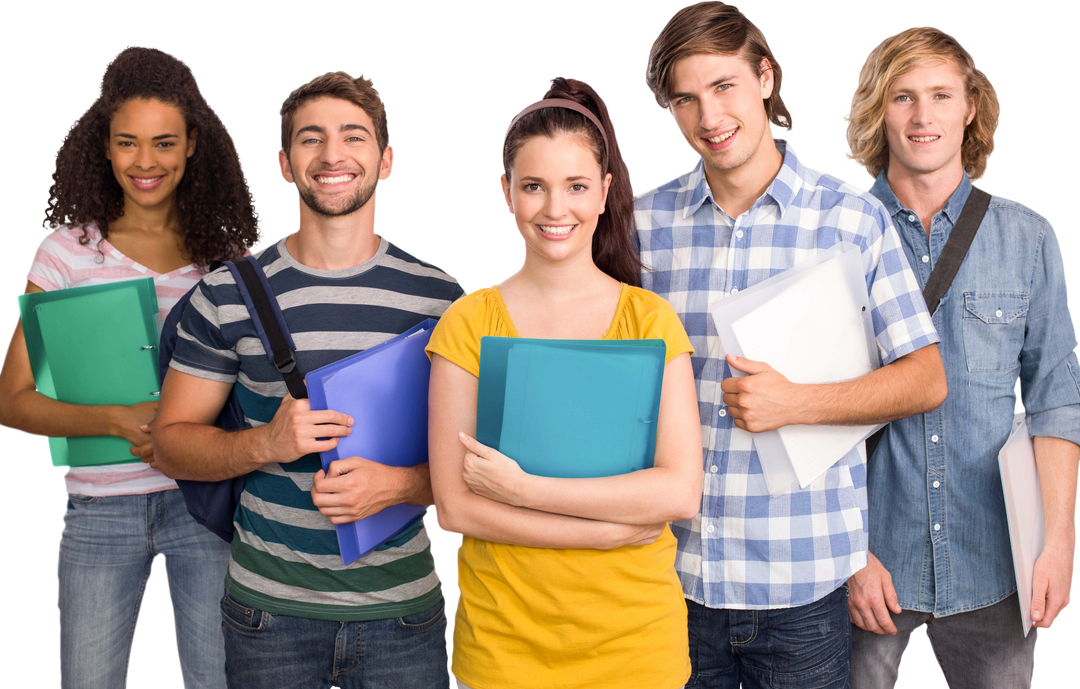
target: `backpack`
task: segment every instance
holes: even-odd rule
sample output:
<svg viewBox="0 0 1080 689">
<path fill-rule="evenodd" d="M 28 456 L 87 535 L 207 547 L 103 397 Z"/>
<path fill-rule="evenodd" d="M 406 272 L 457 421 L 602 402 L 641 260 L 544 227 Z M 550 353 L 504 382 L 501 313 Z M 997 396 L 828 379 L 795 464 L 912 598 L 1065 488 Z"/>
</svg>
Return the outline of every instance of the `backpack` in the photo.
<svg viewBox="0 0 1080 689">
<path fill-rule="evenodd" d="M 277 301 L 261 266 L 254 256 L 249 255 L 240 259 L 212 265 L 211 270 L 223 264 L 231 271 L 268 358 L 285 380 L 291 395 L 298 399 L 307 398 L 306 386 L 295 362 L 295 346 Z M 234 534 L 233 518 L 246 482 L 246 474 L 219 481 L 176 480 L 189 512 L 196 521 L 227 542 L 231 542 Z M 170 311 L 162 326 L 159 348 L 159 377 L 163 382 L 175 349 L 178 327 L 185 309 L 198 285 L 183 296 Z M 234 386 L 215 424 L 226 431 L 246 428 L 245 418 Z"/>
</svg>

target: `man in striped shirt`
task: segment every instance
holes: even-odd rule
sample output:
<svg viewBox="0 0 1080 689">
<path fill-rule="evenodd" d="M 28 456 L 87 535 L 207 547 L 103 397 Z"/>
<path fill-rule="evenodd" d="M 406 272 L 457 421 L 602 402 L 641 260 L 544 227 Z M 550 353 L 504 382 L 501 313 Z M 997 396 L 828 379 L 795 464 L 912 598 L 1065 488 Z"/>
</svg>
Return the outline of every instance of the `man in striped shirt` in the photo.
<svg viewBox="0 0 1080 689">
<path fill-rule="evenodd" d="M 443 600 L 422 519 L 386 544 L 350 565 L 342 565 L 333 524 L 365 517 L 393 504 L 432 504 L 427 464 L 406 468 L 386 466 L 357 457 L 338 460 L 324 474 L 318 455 L 349 433 L 352 419 L 337 411 L 312 411 L 307 400 L 292 399 L 281 376 L 268 360 L 230 271 L 221 269 L 205 277 L 185 312 L 153 431 L 156 464 L 171 477 L 214 481 L 247 473 L 246 486 L 234 519 L 236 529 L 222 604 L 229 683 L 233 687 L 448 687 Z M 297 366 L 305 373 L 387 340 L 429 317 L 438 317 L 463 292 L 454 279 L 404 252 L 374 233 L 375 186 L 390 174 L 392 161 L 384 107 L 370 81 L 339 72 L 327 74 L 294 91 L 283 105 L 281 167 L 284 179 L 295 184 L 300 196 L 300 229 L 258 255 L 295 342 Z M 211 425 L 235 385 L 250 429 L 228 433 Z"/>
<path fill-rule="evenodd" d="M 767 490 L 752 434 L 795 424 L 873 424 L 933 409 L 945 398 L 944 370 L 935 345 L 938 339 L 896 233 L 881 204 L 870 195 L 803 166 L 787 142 L 772 139 L 769 122 L 790 128 L 790 116 L 780 97 L 781 71 L 761 32 L 734 7 L 710 1 L 678 11 L 653 44 L 647 80 L 660 106 L 666 107 L 701 160 L 692 172 L 637 198 L 635 218 L 645 287 L 663 296 L 677 309 L 693 344 L 704 452 L 702 512 L 693 520 L 671 524 L 679 543 L 676 563 L 687 599 L 693 673 L 688 685 L 713 689 L 746 686 L 847 687 L 850 655 L 850 632 L 845 581 L 867 563 L 866 468 L 861 442 L 809 486 L 774 497 Z M 882 367 L 858 380 L 825 385 L 795 385 L 765 363 L 727 355 L 710 316 L 711 306 L 842 242 L 860 249 Z M 733 369 L 748 374 L 735 379 Z"/>
</svg>

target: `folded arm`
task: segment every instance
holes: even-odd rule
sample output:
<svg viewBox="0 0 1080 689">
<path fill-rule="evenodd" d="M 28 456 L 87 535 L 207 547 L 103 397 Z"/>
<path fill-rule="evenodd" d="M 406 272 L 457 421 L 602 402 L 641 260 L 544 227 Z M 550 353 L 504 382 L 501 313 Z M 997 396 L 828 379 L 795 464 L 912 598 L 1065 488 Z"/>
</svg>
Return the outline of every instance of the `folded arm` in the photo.
<svg viewBox="0 0 1080 689">
<path fill-rule="evenodd" d="M 36 386 L 20 320 L 11 339 L 0 377 L 0 424 L 29 433 L 51 437 L 114 436 L 123 438 L 133 444 L 132 453 L 141 456 L 148 455 L 150 450 L 149 424 L 157 410 L 158 402 L 146 402 L 133 405 L 78 405 L 55 400 L 39 392 Z M 40 286 L 27 282 L 26 293 L 43 292 Z"/>
<path fill-rule="evenodd" d="M 664 525 L 659 523 L 645 526 L 630 525 L 580 518 L 509 505 L 477 494 L 470 489 L 463 476 L 463 465 L 467 451 L 459 437 L 459 433 L 475 434 L 478 380 L 473 375 L 436 354 L 432 362 L 429 402 L 429 449 L 432 486 L 440 527 L 487 541 L 544 548 L 609 548 L 650 543 L 661 533 Z"/>
<path fill-rule="evenodd" d="M 466 455 L 466 481 L 474 491 L 501 502 L 559 514 L 630 524 L 648 524 L 693 518 L 701 507 L 702 451 L 696 391 L 689 354 L 681 354 L 665 367 L 657 430 L 653 467 L 617 476 L 573 479 L 536 476 L 523 472 L 514 461 L 473 441 L 479 450 Z"/>
</svg>

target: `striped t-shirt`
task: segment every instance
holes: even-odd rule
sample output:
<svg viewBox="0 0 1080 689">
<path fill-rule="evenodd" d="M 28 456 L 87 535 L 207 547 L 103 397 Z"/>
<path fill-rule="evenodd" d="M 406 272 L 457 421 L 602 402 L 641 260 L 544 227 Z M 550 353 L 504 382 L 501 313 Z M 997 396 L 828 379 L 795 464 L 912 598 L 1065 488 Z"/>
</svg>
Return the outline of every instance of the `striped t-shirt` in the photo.
<svg viewBox="0 0 1080 689">
<path fill-rule="evenodd" d="M 163 275 L 139 264 L 113 247 L 94 224 L 84 226 L 62 227 L 49 234 L 39 247 L 28 276 L 28 281 L 46 291 L 103 284 L 147 277 L 154 278 L 156 295 L 160 311 L 159 326 L 175 303 L 206 274 L 201 267 L 192 264 Z M 71 467 L 65 477 L 68 493 L 95 496 L 142 494 L 176 488 L 175 482 L 142 462 L 101 466 Z M 84 228 L 87 242 L 83 244 Z"/>
<path fill-rule="evenodd" d="M 310 494 L 314 475 L 321 467 L 319 455 L 311 454 L 289 463 L 269 464 L 250 474 L 234 519 L 235 529 L 226 590 L 237 599 L 271 613 L 339 621 L 383 619 L 424 611 L 439 599 L 441 592 L 422 518 L 379 549 L 347 566 L 342 564 L 334 525 L 314 507 Z M 297 366 L 303 374 L 388 340 L 430 317 L 439 317 L 463 292 L 457 282 L 439 269 L 419 261 L 383 239 L 375 255 L 363 264 L 342 270 L 315 270 L 300 263 L 288 253 L 284 239 L 257 256 L 281 307 L 295 345 Z M 253 427 L 270 422 L 287 390 L 284 380 L 269 361 L 230 271 L 224 268 L 205 277 L 184 313 L 171 366 L 178 371 L 218 382 L 234 383 L 248 424 Z"/>
</svg>

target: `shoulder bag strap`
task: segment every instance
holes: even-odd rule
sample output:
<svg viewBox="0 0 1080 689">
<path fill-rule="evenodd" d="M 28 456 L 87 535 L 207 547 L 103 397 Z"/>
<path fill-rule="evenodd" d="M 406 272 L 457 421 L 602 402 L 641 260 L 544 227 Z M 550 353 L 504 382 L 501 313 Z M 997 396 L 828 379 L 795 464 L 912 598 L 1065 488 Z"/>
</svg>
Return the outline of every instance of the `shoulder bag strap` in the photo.
<svg viewBox="0 0 1080 689">
<path fill-rule="evenodd" d="M 990 203 L 991 195 L 973 186 L 971 192 L 927 282 L 923 294 L 929 313 L 933 316 L 942 298 L 948 291 L 963 262 Z M 866 440 L 866 455 L 868 460 L 872 457 L 884 433 L 886 426 L 879 430 Z"/>
</svg>

